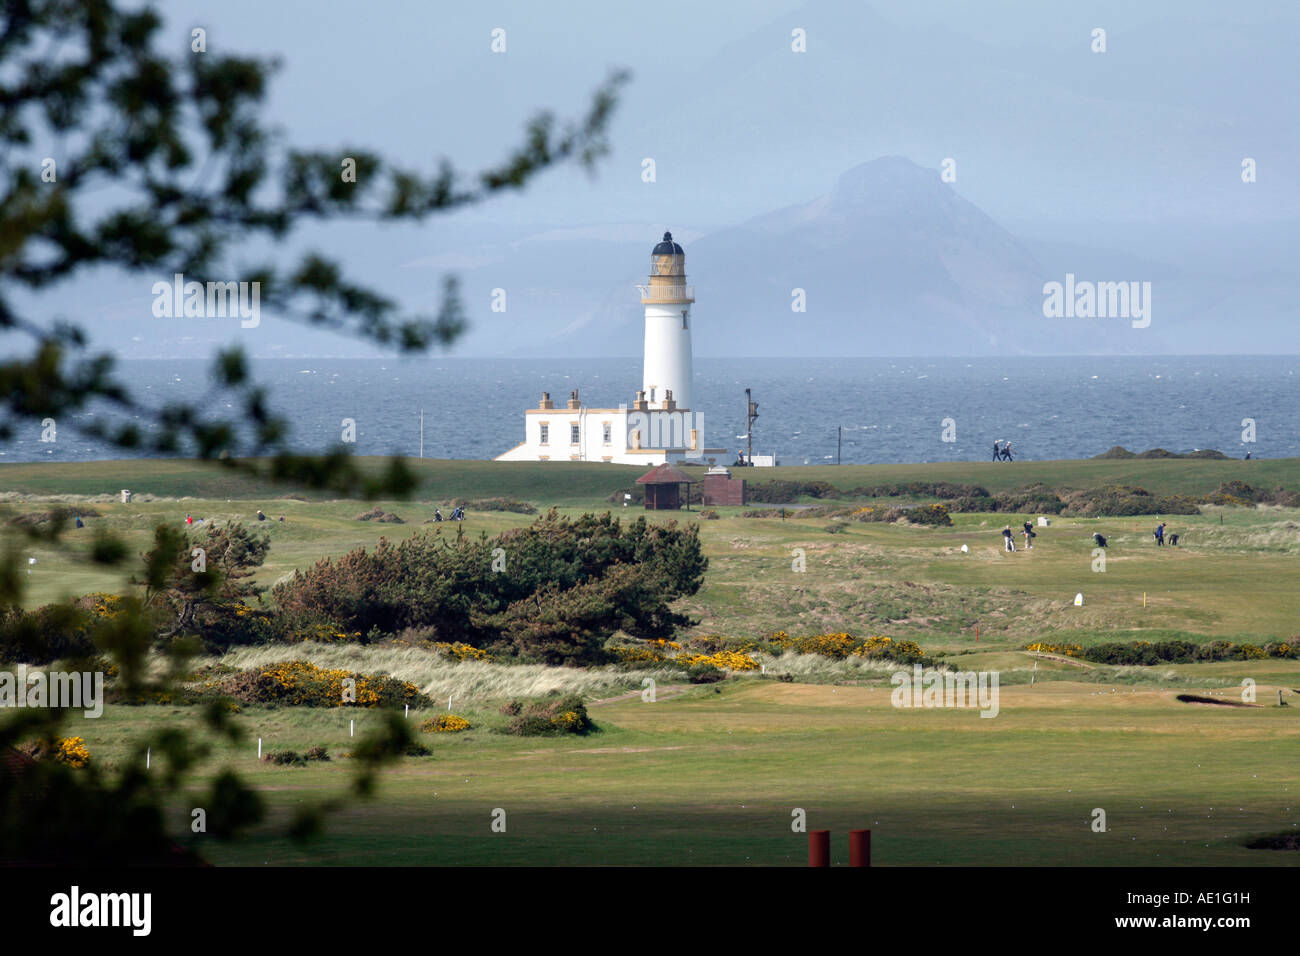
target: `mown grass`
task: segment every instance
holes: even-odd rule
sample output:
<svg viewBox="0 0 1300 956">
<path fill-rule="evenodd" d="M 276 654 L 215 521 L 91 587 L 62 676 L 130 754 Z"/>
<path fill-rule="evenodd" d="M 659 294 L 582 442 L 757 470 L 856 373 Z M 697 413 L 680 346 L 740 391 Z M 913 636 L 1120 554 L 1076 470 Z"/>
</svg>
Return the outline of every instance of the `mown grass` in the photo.
<svg viewBox="0 0 1300 956">
<path fill-rule="evenodd" d="M 880 864 L 1295 865 L 1297 853 L 1243 849 L 1247 837 L 1290 830 L 1300 822 L 1293 742 L 1300 713 L 1300 663 L 1274 659 L 1125 669 L 1038 657 L 1021 649 L 1033 640 L 1090 645 L 1113 640 L 1223 639 L 1260 644 L 1299 633 L 1300 515 L 1288 509 L 1206 509 L 1206 515 L 1170 518 L 1184 546 L 1155 548 L 1149 518 L 1053 519 L 1028 553 L 1004 554 L 999 529 L 1036 516 L 958 515 L 953 528 L 851 523 L 843 534 L 826 534 L 826 518 L 740 518 L 735 508 L 699 525 L 710 567 L 700 593 L 680 604 L 701 621 L 690 633 L 756 638 L 781 628 L 794 635 L 843 630 L 908 638 L 962 670 L 999 671 L 1003 687 L 998 718 L 982 720 L 974 710 L 900 710 L 889 705 L 891 666 L 796 655 L 756 655 L 769 673 L 683 690 L 676 672 L 454 664 L 418 648 L 294 645 L 233 650 L 223 661 L 237 667 L 297 657 L 366 672 L 385 671 L 419 684 L 439 705 L 409 718 L 417 724 L 447 704 L 476 725 L 461 735 L 421 735 L 435 756 L 409 759 L 384 774 L 378 798 L 334 815 L 321 842 L 301 848 L 281 835 L 296 807 L 347 787 L 350 718 L 361 734 L 378 716 L 366 711 L 248 707 L 234 719 L 246 734 L 239 749 L 222 749 L 209 769 L 233 765 L 258 785 L 273 813 L 251 838 L 226 845 L 188 832 L 194 794 L 172 807 L 177 831 L 214 862 L 252 864 L 802 864 L 806 838 L 790 831 L 791 810 L 804 808 L 810 828 L 831 827 L 841 861 L 845 830 L 869 825 Z M 492 534 L 533 520 L 517 513 L 472 513 L 464 526 L 418 524 L 452 496 L 506 495 L 573 513 L 610 507 L 604 497 L 628 477 L 610 466 L 525 465 L 509 476 L 490 463 L 425 463 L 429 489 L 417 502 L 381 502 L 411 523 L 391 526 L 355 521 L 361 502 L 256 497 L 269 490 L 207 485 L 192 463 L 0 466 L 12 512 L 40 511 L 54 494 L 100 494 L 121 487 L 204 497 L 98 504 L 103 523 L 143 551 L 154 524 L 194 515 L 251 521 L 256 508 L 287 521 L 258 523 L 273 539 L 264 585 L 326 556 L 427 530 Z M 1207 491 L 1231 478 L 1296 487 L 1300 462 L 1107 461 L 788 469 L 755 477 L 828 478 L 846 486 L 910 480 L 975 481 L 995 490 L 1036 480 L 1080 486 L 1130 480 L 1158 493 Z M 554 689 L 611 701 L 590 706 L 601 732 L 585 738 L 519 739 L 499 734 L 501 700 Z M 102 720 L 73 722 L 97 759 L 121 765 L 142 733 L 196 721 L 194 708 L 110 706 Z M 37 548 L 29 604 L 123 583 L 80 559 L 87 541 L 70 531 L 74 552 Z M 328 746 L 335 759 L 323 765 L 272 767 L 255 760 L 257 737 L 266 750 Z M 1220 708 L 1177 703 L 1180 692 L 1239 697 L 1246 677 L 1257 683 L 1257 708 Z M 1094 529 L 1111 539 L 1104 574 L 1092 571 Z M 648 675 L 663 691 L 652 705 L 637 692 Z M 1109 833 L 1091 832 L 1092 811 L 1107 810 Z M 492 810 L 507 810 L 507 833 L 490 831 Z M 683 512 L 650 520 L 700 520 Z"/>
<path fill-rule="evenodd" d="M 831 828 L 840 863 L 847 828 L 871 827 L 876 864 L 1296 865 L 1297 854 L 1246 850 L 1240 844 L 1258 832 L 1281 832 L 1300 824 L 1292 746 L 1300 708 L 1216 708 L 1177 703 L 1169 691 L 1063 682 L 1006 688 L 997 719 L 981 719 L 975 711 L 892 708 L 887 687 L 814 686 L 748 679 L 649 703 L 633 698 L 590 708 L 601 732 L 584 738 L 520 739 L 492 733 L 490 710 L 458 710 L 478 725 L 459 735 L 420 735 L 435 751 L 385 773 L 378 798 L 333 816 L 321 841 L 303 848 L 280 835 L 294 809 L 347 786 L 350 711 L 248 709 L 236 718 L 248 736 L 222 758 L 260 787 L 273 813 L 251 838 L 226 845 L 195 834 L 184 838 L 214 862 L 228 864 L 700 864 L 800 865 L 806 858 L 806 838 L 790 829 L 794 809 L 805 810 L 809 828 Z M 99 759 L 127 759 L 125 740 L 141 730 L 193 719 L 183 708 L 117 708 L 83 732 Z M 328 745 L 334 761 L 305 768 L 274 768 L 255 759 L 257 736 L 266 750 Z M 178 830 L 185 832 L 193 797 L 173 807 Z M 1093 809 L 1107 812 L 1108 833 L 1091 832 Z M 493 810 L 507 811 L 507 833 L 490 831 Z M 357 717 L 360 735 L 370 714 Z"/>
</svg>

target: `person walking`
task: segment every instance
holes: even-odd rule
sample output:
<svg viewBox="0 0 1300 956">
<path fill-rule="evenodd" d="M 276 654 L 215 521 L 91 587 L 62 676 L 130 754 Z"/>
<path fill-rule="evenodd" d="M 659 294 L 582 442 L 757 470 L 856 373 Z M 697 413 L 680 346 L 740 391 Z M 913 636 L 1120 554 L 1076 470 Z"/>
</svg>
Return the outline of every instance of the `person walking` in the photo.
<svg viewBox="0 0 1300 956">
<path fill-rule="evenodd" d="M 1004 528 L 1002 533 L 1005 541 L 1005 550 L 1010 553 L 1012 553 L 1016 551 L 1014 544 L 1013 535 L 1009 525 Z"/>
<path fill-rule="evenodd" d="M 1000 440 L 995 440 L 993 444 L 993 461 L 997 461 L 1001 460 L 1001 449 Z"/>
<path fill-rule="evenodd" d="M 1033 549 L 1032 540 L 1037 534 L 1033 531 L 1031 522 L 1027 521 L 1023 525 L 1023 531 L 1026 549 Z"/>
<path fill-rule="evenodd" d="M 1096 546 L 1103 549 L 1107 549 L 1107 540 L 1103 535 L 1098 532 L 1094 532 L 1093 539 Z"/>
<path fill-rule="evenodd" d="M 1156 528 L 1153 533 L 1156 539 L 1157 545 L 1162 547 L 1164 544 L 1165 525 L 1162 521 Z"/>
<path fill-rule="evenodd" d="M 1008 440 L 1003 447 L 1003 460 L 1008 461 L 1013 461 L 1012 452 L 1012 443 Z"/>
</svg>

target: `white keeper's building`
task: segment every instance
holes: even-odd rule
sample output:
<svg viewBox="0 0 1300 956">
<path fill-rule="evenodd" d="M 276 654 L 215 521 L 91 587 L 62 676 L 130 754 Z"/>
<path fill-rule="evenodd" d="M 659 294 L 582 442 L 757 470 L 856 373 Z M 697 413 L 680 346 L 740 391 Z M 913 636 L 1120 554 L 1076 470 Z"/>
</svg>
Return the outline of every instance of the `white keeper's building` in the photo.
<svg viewBox="0 0 1300 956">
<path fill-rule="evenodd" d="M 652 251 L 649 282 L 639 287 L 645 314 L 643 382 L 632 403 L 614 408 L 584 406 L 576 389 L 562 408 L 545 391 L 538 406 L 525 411 L 525 442 L 495 458 L 499 461 L 598 461 L 651 466 L 686 460 L 703 461 L 705 455 L 727 455 L 727 448 L 704 448 L 703 414 L 693 408 L 693 368 L 691 332 L 694 287 L 686 284 L 684 251 L 667 231 Z"/>
</svg>

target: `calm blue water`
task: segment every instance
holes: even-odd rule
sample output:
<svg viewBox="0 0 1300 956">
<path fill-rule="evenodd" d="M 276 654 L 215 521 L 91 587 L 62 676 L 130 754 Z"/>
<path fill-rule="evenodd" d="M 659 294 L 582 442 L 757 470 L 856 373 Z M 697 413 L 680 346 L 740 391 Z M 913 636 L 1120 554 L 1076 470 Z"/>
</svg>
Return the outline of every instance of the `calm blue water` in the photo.
<svg viewBox="0 0 1300 956">
<path fill-rule="evenodd" d="M 785 465 L 835 461 L 837 426 L 842 426 L 844 463 L 911 462 L 988 459 L 994 439 L 1012 440 L 1017 459 L 1089 458 L 1118 443 L 1137 451 L 1160 446 L 1175 452 L 1214 447 L 1232 456 L 1300 457 L 1300 357 L 1229 357 L 1015 359 L 697 360 L 696 403 L 705 416 L 705 439 L 710 446 L 741 448 L 747 386 L 760 406 L 755 433 L 755 453 L 776 453 Z M 585 404 L 614 407 L 631 399 L 640 379 L 640 360 L 441 360 L 265 360 L 252 363 L 256 379 L 268 386 L 272 407 L 286 415 L 297 447 L 316 451 L 339 441 L 342 418 L 357 420 L 357 454 L 419 453 L 419 408 L 425 409 L 425 457 L 487 459 L 523 440 L 523 408 L 534 406 L 545 389 L 559 402 L 577 387 Z M 234 414 L 227 396 L 212 397 L 206 362 L 164 360 L 121 362 L 119 376 L 151 407 L 179 400 L 199 400 L 220 414 Z M 43 444 L 37 427 L 0 446 L 0 461 L 81 460 L 125 457 L 120 451 L 81 437 L 73 421 L 57 423 L 56 442 Z M 1256 420 L 1257 443 L 1248 447 L 1241 441 L 1244 417 Z M 941 441 L 945 417 L 956 421 L 956 443 Z"/>
</svg>

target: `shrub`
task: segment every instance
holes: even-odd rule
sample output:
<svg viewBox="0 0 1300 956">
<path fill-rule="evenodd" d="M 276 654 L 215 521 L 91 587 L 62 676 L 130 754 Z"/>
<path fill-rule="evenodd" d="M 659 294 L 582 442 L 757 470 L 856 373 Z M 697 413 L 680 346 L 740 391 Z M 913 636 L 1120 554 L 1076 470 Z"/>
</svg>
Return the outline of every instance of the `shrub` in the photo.
<svg viewBox="0 0 1300 956">
<path fill-rule="evenodd" d="M 461 662 L 468 660 L 483 661 L 492 661 L 492 656 L 486 651 L 461 642 L 448 643 L 444 642 L 433 642 L 431 646 L 445 657 Z"/>
<path fill-rule="evenodd" d="M 700 547 L 698 525 L 650 524 L 642 516 L 626 524 L 608 514 L 567 518 L 553 509 L 527 527 L 508 530 L 495 538 L 466 539 L 458 526 L 453 545 L 440 531 L 423 532 L 395 546 L 382 539 L 372 552 L 360 549 L 337 559 L 326 559 L 275 587 L 273 594 L 280 607 L 289 613 L 339 624 L 343 633 L 397 633 L 409 628 L 431 628 L 441 643 L 500 649 L 521 658 L 551 664 L 604 662 L 604 642 L 620 629 L 634 637 L 665 637 L 691 620 L 671 607 L 673 601 L 698 592 L 707 564 Z M 492 573 L 493 549 L 503 547 L 510 555 L 510 574 Z"/>
<path fill-rule="evenodd" d="M 339 669 L 325 669 L 304 660 L 294 660 L 275 663 L 241 671 L 224 679 L 215 686 L 219 693 L 245 703 L 273 703 L 291 706 L 337 707 L 344 705 L 345 679 L 355 680 L 355 702 L 348 702 L 362 707 L 415 705 L 420 706 L 432 703 L 414 684 L 384 675 L 366 675 Z"/>
<path fill-rule="evenodd" d="M 900 517 L 912 524 L 936 526 L 951 526 L 952 522 L 947 508 L 941 504 L 930 504 L 904 509 Z"/>
<path fill-rule="evenodd" d="M 1141 453 L 1134 453 L 1129 451 L 1122 446 L 1118 445 L 1101 454 L 1094 456 L 1094 460 L 1103 459 L 1196 459 L 1227 460 L 1228 456 L 1221 452 L 1211 449 L 1197 450 L 1186 454 L 1173 453 L 1161 448 L 1150 449 Z"/>
<path fill-rule="evenodd" d="M 902 507 L 865 506 L 851 512 L 850 517 L 854 520 L 862 522 L 883 522 L 892 523 L 902 520 L 921 525 L 948 526 L 952 524 L 947 505 L 939 504 L 928 504 L 908 508 Z"/>
<path fill-rule="evenodd" d="M 381 508 L 376 506 L 371 509 L 355 516 L 354 520 L 363 521 L 373 521 L 382 523 L 399 524 L 405 523 L 400 517 L 391 512 L 386 512 Z"/>
<path fill-rule="evenodd" d="M 46 604 L 29 612 L 13 605 L 0 606 L 0 660 L 16 663 L 45 664 L 58 659 L 85 657 L 95 654 L 97 650 L 92 635 L 96 622 L 92 611 L 68 603 Z"/>
<path fill-rule="evenodd" d="M 322 745 L 315 745 L 307 750 L 304 755 L 306 761 L 328 761 L 331 759 L 327 748 Z"/>
<path fill-rule="evenodd" d="M 85 767 L 90 763 L 91 755 L 81 736 L 61 737 L 56 740 L 52 754 L 53 760 L 78 768 Z"/>
<path fill-rule="evenodd" d="M 989 497 L 989 492 L 981 486 L 950 483 L 945 481 L 926 482 L 914 481 L 889 485 L 857 487 L 846 493 L 844 497 L 857 498 L 903 497 L 925 498 L 932 497 L 947 500 L 969 497 Z"/>
<path fill-rule="evenodd" d="M 706 664 L 696 664 L 688 668 L 686 673 L 690 684 L 708 684 L 715 683 L 725 680 L 726 673 Z"/>
<path fill-rule="evenodd" d="M 1166 663 L 1188 663 L 1200 661 L 1226 661 L 1257 660 L 1267 658 L 1295 658 L 1300 650 L 1300 637 L 1293 637 L 1285 641 L 1268 643 L 1262 646 L 1217 640 L 1202 644 L 1196 644 L 1186 640 L 1117 642 L 1096 645 L 1084 651 L 1083 656 L 1086 660 L 1107 664 L 1145 666 Z"/>
<path fill-rule="evenodd" d="M 472 725 L 467 719 L 453 714 L 443 714 L 425 721 L 422 725 L 422 731 L 426 733 L 452 733 L 464 731 L 470 729 Z"/>
<path fill-rule="evenodd" d="M 424 744 L 414 741 L 410 741 L 399 751 L 398 756 L 419 757 L 432 756 L 432 750 Z M 370 748 L 369 755 L 373 757 L 387 755 L 391 748 L 385 744 Z M 356 752 L 348 752 L 343 755 L 349 759 L 357 756 Z"/>
<path fill-rule="evenodd" d="M 1140 487 L 1108 485 L 1093 489 L 1070 492 L 1066 495 L 1066 514 L 1085 517 L 1185 514 L 1199 514 L 1200 510 L 1192 499 L 1186 495 L 1157 496 Z"/>
<path fill-rule="evenodd" d="M 749 484 L 746 489 L 747 500 L 762 503 L 775 503 L 779 504 L 797 502 L 801 497 L 824 498 L 833 498 L 842 497 L 842 493 L 828 482 L 822 481 L 802 481 L 774 480 Z"/>
<path fill-rule="evenodd" d="M 618 662 L 626 664 L 661 663 L 665 660 L 664 654 L 654 647 L 640 646 L 616 646 L 611 649 Z"/>
<path fill-rule="evenodd" d="M 923 662 L 924 652 L 916 643 L 906 640 L 895 640 L 887 636 L 872 636 L 864 640 L 853 652 L 854 656 L 875 660 L 888 660 L 906 664 Z"/>
<path fill-rule="evenodd" d="M 1081 645 L 1072 643 L 1058 644 L 1051 644 L 1040 642 L 1036 642 L 1026 645 L 1025 649 L 1032 652 L 1060 654 L 1071 657 L 1082 657 L 1084 652 Z"/>
<path fill-rule="evenodd" d="M 589 718 L 585 705 L 579 696 L 571 694 L 551 699 L 526 703 L 515 701 L 508 705 L 514 713 L 507 727 L 507 733 L 519 736 L 553 736 L 563 734 L 587 734 L 596 728 Z"/>
<path fill-rule="evenodd" d="M 804 637 L 791 641 L 786 645 L 803 654 L 816 654 L 837 659 L 843 659 L 853 652 L 859 642 L 849 634 L 842 632 L 838 633 L 822 634 Z"/>
<path fill-rule="evenodd" d="M 270 751 L 263 756 L 263 761 L 282 766 L 304 766 L 307 762 L 305 757 L 292 750 L 283 750 L 281 751 Z"/>
<path fill-rule="evenodd" d="M 717 669 L 739 670 L 752 670 L 760 668 L 758 663 L 745 654 L 728 650 L 721 650 L 709 655 L 683 653 L 674 658 L 672 663 L 689 668 L 697 666 L 705 666 Z"/>
</svg>

